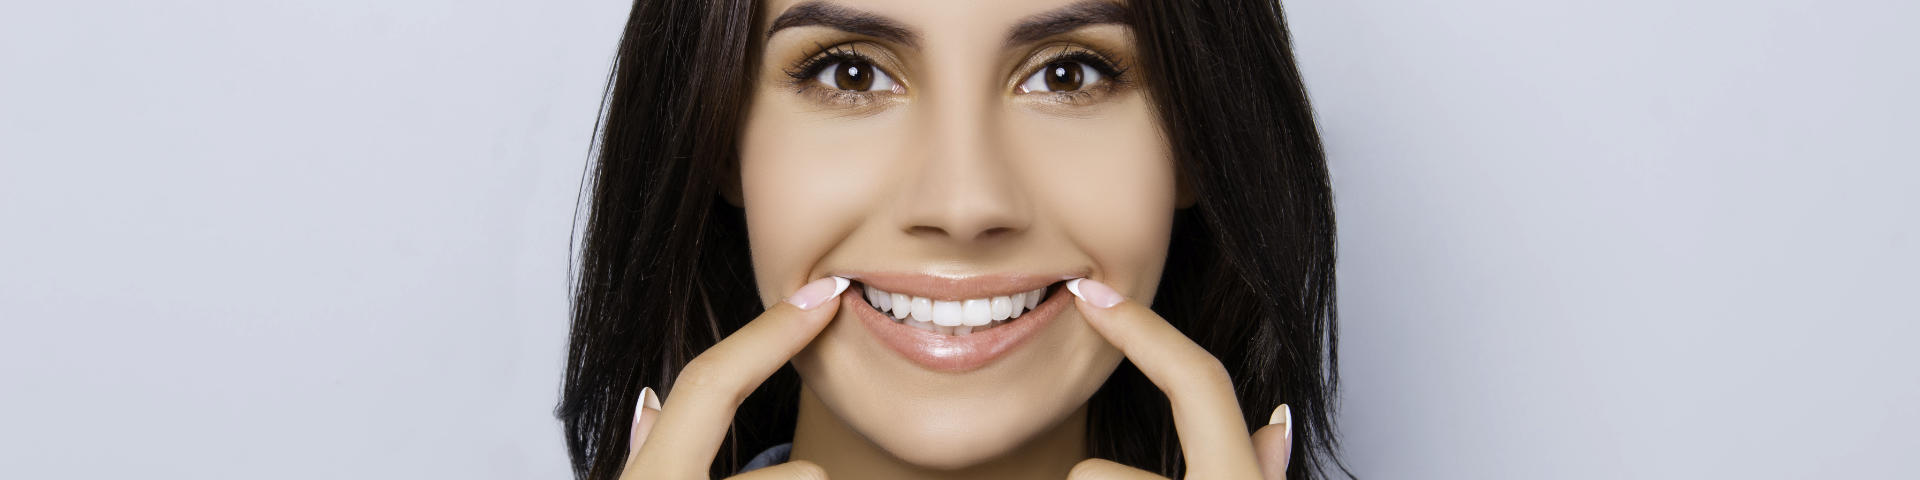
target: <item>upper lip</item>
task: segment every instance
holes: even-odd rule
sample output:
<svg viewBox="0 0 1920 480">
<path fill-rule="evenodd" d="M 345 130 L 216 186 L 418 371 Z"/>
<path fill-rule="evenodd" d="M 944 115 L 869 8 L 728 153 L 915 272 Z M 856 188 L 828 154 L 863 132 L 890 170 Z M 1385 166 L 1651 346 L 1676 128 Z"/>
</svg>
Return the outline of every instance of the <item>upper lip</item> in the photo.
<svg viewBox="0 0 1920 480">
<path fill-rule="evenodd" d="M 886 292 L 939 300 L 961 300 L 1006 296 L 1038 289 L 1060 281 L 1084 277 L 1086 273 L 992 273 L 956 276 L 903 272 L 849 271 L 834 274 Z"/>
</svg>

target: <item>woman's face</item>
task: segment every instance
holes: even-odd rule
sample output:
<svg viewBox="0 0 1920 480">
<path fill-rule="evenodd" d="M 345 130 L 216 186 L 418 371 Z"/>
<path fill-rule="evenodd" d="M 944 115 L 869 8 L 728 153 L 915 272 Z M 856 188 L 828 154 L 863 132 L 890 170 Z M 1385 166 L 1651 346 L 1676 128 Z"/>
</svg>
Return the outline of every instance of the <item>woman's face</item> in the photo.
<svg viewBox="0 0 1920 480">
<path fill-rule="evenodd" d="M 928 467 L 965 467 L 1005 454 L 1075 415 L 1114 369 L 1122 356 L 1080 319 L 1059 282 L 1083 275 L 1111 284 L 1135 300 L 1149 302 L 1161 275 L 1177 200 L 1173 159 L 1135 71 L 1133 39 L 1119 8 L 1060 0 L 1008 0 L 949 2 L 858 0 L 813 1 L 771 0 L 760 6 L 765 20 L 753 40 L 764 42 L 741 147 L 738 190 L 727 195 L 745 210 L 755 273 L 763 303 L 770 306 L 809 280 L 837 274 L 855 280 L 834 321 L 793 361 L 811 398 L 851 429 L 901 460 Z M 1045 295 L 1030 312 L 1015 294 L 1036 289 Z M 862 285 L 889 292 L 870 300 Z"/>
</svg>

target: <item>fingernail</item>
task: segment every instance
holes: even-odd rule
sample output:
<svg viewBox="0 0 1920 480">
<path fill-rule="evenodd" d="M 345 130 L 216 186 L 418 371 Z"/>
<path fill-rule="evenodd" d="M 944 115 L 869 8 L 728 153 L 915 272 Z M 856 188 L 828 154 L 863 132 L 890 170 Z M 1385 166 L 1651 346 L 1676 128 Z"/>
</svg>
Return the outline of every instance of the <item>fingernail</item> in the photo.
<svg viewBox="0 0 1920 480">
<path fill-rule="evenodd" d="M 644 387 L 636 406 L 630 427 L 629 453 L 636 449 L 643 439 L 639 437 L 639 428 L 642 419 L 646 412 L 646 408 L 651 408 L 658 411 L 660 408 L 658 399 L 649 387 Z"/>
<path fill-rule="evenodd" d="M 642 390 L 642 406 L 646 408 L 651 408 L 657 411 L 661 409 L 661 404 L 656 394 L 648 386 Z"/>
<path fill-rule="evenodd" d="M 1284 463 L 1290 462 L 1291 453 L 1293 442 L 1291 410 L 1287 404 L 1281 404 L 1275 411 L 1270 419 L 1270 425 L 1278 424 L 1282 424 L 1283 437 L 1282 442 L 1286 445 L 1284 448 L 1285 456 L 1281 457 L 1287 459 L 1282 462 L 1281 472 L 1284 476 L 1285 467 Z"/>
<path fill-rule="evenodd" d="M 1291 421 L 1290 406 L 1283 404 L 1274 410 L 1270 418 L 1269 425 L 1273 425 L 1285 423 L 1290 427 Z"/>
<path fill-rule="evenodd" d="M 1285 412 L 1285 416 L 1284 420 L 1286 424 L 1286 438 L 1289 445 L 1292 445 L 1292 432 L 1291 427 L 1292 423 L 1290 407 L 1285 404 L 1282 404 L 1282 408 Z"/>
<path fill-rule="evenodd" d="M 831 276 L 813 281 L 802 287 L 785 301 L 796 306 L 803 310 L 811 310 L 825 304 L 845 290 L 851 282 L 847 279 L 835 276 Z"/>
<path fill-rule="evenodd" d="M 1100 308 L 1109 308 L 1124 301 L 1124 297 L 1107 285 L 1090 279 L 1078 278 L 1068 282 L 1066 286 L 1068 290 L 1080 299 Z"/>
</svg>

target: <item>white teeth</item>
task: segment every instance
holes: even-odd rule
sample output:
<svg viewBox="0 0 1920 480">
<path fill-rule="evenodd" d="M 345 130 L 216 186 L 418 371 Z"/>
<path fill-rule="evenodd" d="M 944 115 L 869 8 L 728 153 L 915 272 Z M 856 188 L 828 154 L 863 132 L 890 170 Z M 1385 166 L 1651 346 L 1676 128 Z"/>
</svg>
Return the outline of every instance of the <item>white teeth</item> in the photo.
<svg viewBox="0 0 1920 480">
<path fill-rule="evenodd" d="M 923 297 L 913 297 L 911 300 L 910 313 L 914 320 L 930 323 L 935 319 L 931 300 Z"/>
<path fill-rule="evenodd" d="M 1012 311 L 1009 318 L 1018 318 L 1025 309 L 1025 302 L 1026 292 L 1021 292 L 1009 297 L 1010 303 L 1012 307 Z"/>
<path fill-rule="evenodd" d="M 889 302 L 893 312 L 893 316 L 897 319 L 904 319 L 909 315 L 911 302 L 910 298 L 906 295 L 897 293 L 893 293 L 889 295 Z"/>
<path fill-rule="evenodd" d="M 930 331 L 938 331 L 938 327 L 929 322 L 910 319 L 902 322 L 912 327 Z"/>
<path fill-rule="evenodd" d="M 983 299 L 969 299 L 962 302 L 964 311 L 963 324 L 967 326 L 983 326 L 989 323 L 992 319 L 991 309 L 989 300 Z"/>
<path fill-rule="evenodd" d="M 965 324 L 964 311 L 959 301 L 933 301 L 934 306 L 933 323 L 942 326 L 959 326 Z"/>
<path fill-rule="evenodd" d="M 888 292 L 871 286 L 863 286 L 863 293 L 869 304 L 882 314 L 889 313 L 902 324 L 946 335 L 964 335 L 998 326 L 1020 316 L 1039 305 L 1044 288 L 1002 296 L 948 301 Z"/>
<path fill-rule="evenodd" d="M 866 286 L 864 290 L 869 303 L 874 306 L 880 311 L 884 312 L 890 310 L 890 295 L 871 286 Z"/>
</svg>

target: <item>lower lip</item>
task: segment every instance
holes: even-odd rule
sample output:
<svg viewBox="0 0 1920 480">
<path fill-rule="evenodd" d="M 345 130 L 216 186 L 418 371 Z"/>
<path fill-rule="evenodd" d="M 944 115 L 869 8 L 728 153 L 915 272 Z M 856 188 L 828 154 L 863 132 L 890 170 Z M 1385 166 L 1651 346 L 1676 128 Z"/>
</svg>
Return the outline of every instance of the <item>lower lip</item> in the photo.
<svg viewBox="0 0 1920 480">
<path fill-rule="evenodd" d="M 949 336 L 912 327 L 895 321 L 891 315 L 879 311 L 867 303 L 856 287 L 842 297 L 842 309 L 852 309 L 873 336 L 902 356 L 930 370 L 953 373 L 965 372 L 981 368 L 1022 344 L 1042 329 L 1069 304 L 1063 288 L 1053 288 L 1054 292 L 1032 310 L 1009 322 L 993 328 L 965 335 Z"/>
</svg>

